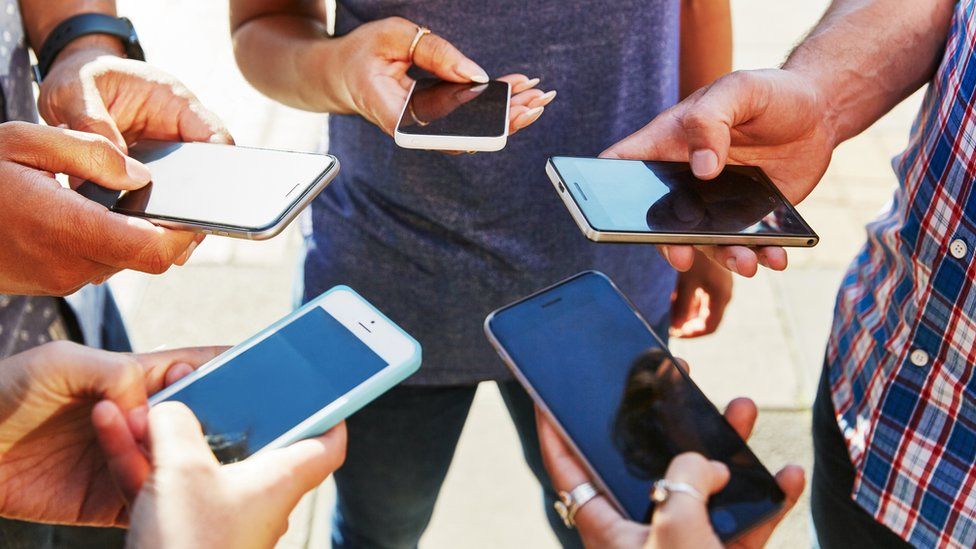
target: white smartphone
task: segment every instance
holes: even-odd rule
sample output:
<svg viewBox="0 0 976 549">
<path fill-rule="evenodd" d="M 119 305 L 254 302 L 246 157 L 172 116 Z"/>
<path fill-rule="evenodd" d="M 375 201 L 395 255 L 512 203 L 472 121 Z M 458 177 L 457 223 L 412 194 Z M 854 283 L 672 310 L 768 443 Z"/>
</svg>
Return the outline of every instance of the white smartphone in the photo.
<svg viewBox="0 0 976 549">
<path fill-rule="evenodd" d="M 695 177 L 687 163 L 662 162 L 558 156 L 548 159 L 546 169 L 553 185 L 582 232 L 591 240 L 599 242 L 711 245 L 780 246 L 813 247 L 820 239 L 794 207 L 757 166 L 728 166 L 715 180 L 703 181 Z"/>
<path fill-rule="evenodd" d="M 420 344 L 354 291 L 346 286 L 337 286 L 246 341 L 228 350 L 186 377 L 150 398 L 150 406 L 167 401 L 181 401 L 195 413 L 216 456 L 223 463 L 238 461 L 263 450 L 282 447 L 296 441 L 323 433 L 415 372 L 421 366 Z"/>
<path fill-rule="evenodd" d="M 426 78 L 415 82 L 405 103 L 394 134 L 396 145 L 411 149 L 490 152 L 502 150 L 506 146 L 509 130 L 509 113 L 511 89 L 507 82 L 493 80 L 485 84 L 461 84 Z"/>
<path fill-rule="evenodd" d="M 128 154 L 149 167 L 152 174 L 152 183 L 138 190 L 123 192 L 108 190 L 89 181 L 78 187 L 77 192 L 119 213 L 146 218 L 161 226 L 209 234 L 257 240 L 268 239 L 280 233 L 328 184 L 338 172 L 339 162 L 334 156 L 204 143 L 186 143 L 143 140 L 131 147 Z"/>
</svg>

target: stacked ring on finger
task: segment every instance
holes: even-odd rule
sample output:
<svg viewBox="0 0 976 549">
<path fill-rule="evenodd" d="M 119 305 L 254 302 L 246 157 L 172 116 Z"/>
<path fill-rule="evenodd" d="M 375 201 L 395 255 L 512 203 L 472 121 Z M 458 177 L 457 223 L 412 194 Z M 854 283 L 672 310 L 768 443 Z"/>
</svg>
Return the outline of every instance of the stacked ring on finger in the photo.
<svg viewBox="0 0 976 549">
<path fill-rule="evenodd" d="M 584 482 L 568 492 L 564 491 L 559 491 L 559 495 L 560 499 L 553 504 L 556 511 L 560 516 L 567 528 L 572 529 L 576 526 L 575 518 L 582 507 L 600 494 L 599 490 L 589 482 Z"/>
</svg>

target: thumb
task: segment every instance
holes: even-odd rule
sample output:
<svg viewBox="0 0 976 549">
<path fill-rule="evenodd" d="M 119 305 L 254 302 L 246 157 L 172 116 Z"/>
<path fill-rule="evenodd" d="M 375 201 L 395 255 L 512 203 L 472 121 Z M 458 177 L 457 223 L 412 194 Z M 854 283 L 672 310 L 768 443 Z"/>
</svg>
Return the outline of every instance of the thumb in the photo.
<svg viewBox="0 0 976 549">
<path fill-rule="evenodd" d="M 153 458 L 153 464 L 157 467 L 169 467 L 191 462 L 210 463 L 216 465 L 217 461 L 206 441 L 199 422 L 192 412 L 185 404 L 175 401 L 166 401 L 150 408 L 148 417 L 150 445 Z"/>
<path fill-rule="evenodd" d="M 723 463 L 707 459 L 700 454 L 688 452 L 679 455 L 673 459 L 668 468 L 665 477 L 668 481 L 674 482 L 687 483 L 696 489 L 707 498 L 718 492 L 728 483 L 730 476 L 729 468 Z M 704 511 L 706 505 L 689 497 L 678 498 L 684 503 L 690 502 Z"/>
<path fill-rule="evenodd" d="M 489 76 L 480 66 L 464 55 L 448 41 L 434 34 L 428 34 L 420 38 L 414 53 L 413 62 L 416 66 L 429 72 L 444 80 L 461 83 L 473 82 L 478 83 L 489 83 Z"/>
<path fill-rule="evenodd" d="M 92 181 L 110 189 L 121 190 L 137 189 L 146 185 L 151 179 L 150 171 L 145 165 L 127 156 L 106 138 L 98 135 L 69 130 L 19 122 L 8 122 L 0 126 L 0 142 L 5 143 L 3 155 L 10 160 L 29 167 L 53 173 L 63 173 L 69 176 Z"/>
</svg>

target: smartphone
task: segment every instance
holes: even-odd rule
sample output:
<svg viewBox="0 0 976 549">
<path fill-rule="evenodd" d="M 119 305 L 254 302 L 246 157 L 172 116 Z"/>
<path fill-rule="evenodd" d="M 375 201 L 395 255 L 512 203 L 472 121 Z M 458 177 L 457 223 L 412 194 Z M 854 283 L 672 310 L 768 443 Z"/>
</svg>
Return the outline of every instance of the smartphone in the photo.
<svg viewBox="0 0 976 549">
<path fill-rule="evenodd" d="M 604 274 L 591 271 L 580 274 L 492 313 L 484 323 L 487 336 L 509 368 L 583 461 L 591 477 L 617 509 L 631 520 L 648 524 L 654 511 L 649 492 L 655 480 L 662 478 L 671 459 L 690 450 L 727 464 L 732 475 L 727 486 L 708 500 L 709 516 L 717 534 L 725 541 L 732 540 L 781 510 L 785 497 L 774 478 L 676 361 L 631 303 Z"/>
<path fill-rule="evenodd" d="M 632 243 L 812 247 L 818 243 L 819 237 L 759 167 L 729 165 L 715 180 L 703 181 L 695 177 L 687 163 L 660 162 L 556 156 L 547 161 L 547 172 L 556 190 L 583 233 L 592 241 Z"/>
<path fill-rule="evenodd" d="M 77 192 L 119 213 L 146 218 L 158 225 L 208 234 L 258 240 L 268 239 L 280 233 L 328 184 L 338 172 L 339 163 L 335 156 L 204 143 L 186 143 L 145 140 L 131 146 L 129 155 L 148 166 L 152 174 L 152 183 L 138 190 L 123 192 L 109 190 L 89 181 L 78 187 Z"/>
<path fill-rule="evenodd" d="M 507 82 L 493 80 L 485 84 L 455 83 L 425 78 L 415 82 L 406 101 L 395 131 L 395 142 L 400 147 L 414 149 L 491 152 L 500 150 L 506 146 L 509 130 L 509 112 L 511 89 Z"/>
<path fill-rule="evenodd" d="M 344 286 L 337 286 L 239 345 L 235 346 L 184 378 L 150 398 L 150 406 L 169 401 L 183 402 L 195 413 L 216 456 L 223 463 L 239 461 L 263 450 L 282 447 L 298 440 L 322 434 L 415 372 L 421 364 L 421 345 L 353 290 Z"/>
</svg>

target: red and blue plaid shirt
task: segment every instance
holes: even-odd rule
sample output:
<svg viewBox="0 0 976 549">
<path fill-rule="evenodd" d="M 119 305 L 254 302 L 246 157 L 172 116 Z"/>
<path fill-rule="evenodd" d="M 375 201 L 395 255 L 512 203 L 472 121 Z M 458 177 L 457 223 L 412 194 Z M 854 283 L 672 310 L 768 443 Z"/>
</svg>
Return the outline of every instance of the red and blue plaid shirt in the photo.
<svg viewBox="0 0 976 549">
<path fill-rule="evenodd" d="M 943 61 L 928 90 L 906 151 L 893 161 L 900 183 L 888 211 L 867 227 L 867 243 L 850 268 L 840 290 L 827 357 L 834 406 L 857 473 L 853 493 L 854 500 L 878 520 L 917 547 L 976 546 L 976 272 L 976 20 L 976 0 L 962 0 L 958 3 Z"/>
</svg>

